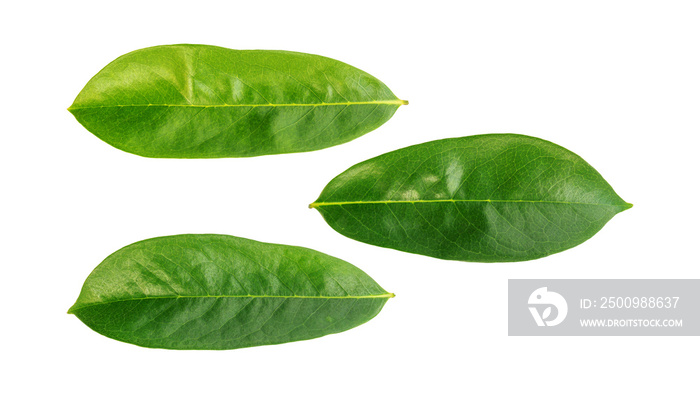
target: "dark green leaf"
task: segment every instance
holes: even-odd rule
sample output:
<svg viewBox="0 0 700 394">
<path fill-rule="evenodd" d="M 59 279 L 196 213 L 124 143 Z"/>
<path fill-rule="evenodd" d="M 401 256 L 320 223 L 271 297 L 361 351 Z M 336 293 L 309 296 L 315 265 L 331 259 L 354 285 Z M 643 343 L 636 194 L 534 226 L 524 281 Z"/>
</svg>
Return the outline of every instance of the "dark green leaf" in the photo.
<svg viewBox="0 0 700 394">
<path fill-rule="evenodd" d="M 146 347 L 177 349 L 229 349 L 304 340 L 344 331 L 364 323 L 373 318 L 393 294 L 387 292 L 361 270 L 342 260 L 305 248 L 264 243 L 225 235 L 178 235 L 150 239 L 135 243 L 119 250 L 103 261 L 88 277 L 76 302 L 69 311 L 94 330 L 110 338 Z"/>
<path fill-rule="evenodd" d="M 523 261 L 543 257 L 575 246 L 590 238 L 616 214 L 632 207 L 618 196 L 598 172 L 577 155 L 553 143 L 532 137 L 512 134 L 492 134 L 434 141 L 397 150 L 355 165 L 331 181 L 311 207 L 318 209 L 330 226 L 343 235 L 370 244 L 446 259 L 481 262 Z"/>
<path fill-rule="evenodd" d="M 362 71 L 339 61 L 320 56 L 286 51 L 236 50 L 212 46 L 183 44 L 145 48 L 123 55 L 108 65 L 90 80 L 69 109 L 80 123 L 98 137 L 116 148 L 142 156 L 166 158 L 194 158 L 243 157 L 317 150 L 347 142 L 373 130 L 388 120 L 400 105 L 408 103 L 397 98 L 381 81 Z"/>
</svg>

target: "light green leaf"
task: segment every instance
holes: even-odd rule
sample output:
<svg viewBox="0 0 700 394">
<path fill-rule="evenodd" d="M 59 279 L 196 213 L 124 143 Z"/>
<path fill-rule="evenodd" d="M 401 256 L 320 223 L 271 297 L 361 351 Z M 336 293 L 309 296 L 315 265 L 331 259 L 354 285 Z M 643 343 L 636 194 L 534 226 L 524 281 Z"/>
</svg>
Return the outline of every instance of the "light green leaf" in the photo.
<svg viewBox="0 0 700 394">
<path fill-rule="evenodd" d="M 503 262 L 536 259 L 576 246 L 593 236 L 616 214 L 633 206 L 622 200 L 596 170 L 575 154 L 553 143 L 529 136 L 510 134 L 491 134 L 434 141 L 397 150 L 355 165 L 331 181 L 311 207 L 318 209 L 328 224 L 341 234 L 366 243 L 446 259 L 480 262 Z"/>
<path fill-rule="evenodd" d="M 69 109 L 82 125 L 98 137 L 116 148 L 142 156 L 162 158 L 197 158 L 242 157 L 318 150 L 350 141 L 375 129 L 388 120 L 399 106 L 408 102 L 399 99 L 380 81 L 365 72 L 339 61 L 320 56 L 294 52 L 257 50 L 235 50 L 213 46 L 184 44 L 152 47 L 135 51 L 122 56 L 110 63 L 89 81 Z"/>
<path fill-rule="evenodd" d="M 95 331 L 113 339 L 146 347 L 176 349 L 229 349 L 305 340 L 344 331 L 364 323 L 373 318 L 393 294 L 387 292 L 361 270 L 344 261 L 306 248 L 265 243 L 224 235 L 177 235 L 144 240 L 120 249 L 102 262 L 88 277 L 76 302 L 69 311 Z"/>
</svg>

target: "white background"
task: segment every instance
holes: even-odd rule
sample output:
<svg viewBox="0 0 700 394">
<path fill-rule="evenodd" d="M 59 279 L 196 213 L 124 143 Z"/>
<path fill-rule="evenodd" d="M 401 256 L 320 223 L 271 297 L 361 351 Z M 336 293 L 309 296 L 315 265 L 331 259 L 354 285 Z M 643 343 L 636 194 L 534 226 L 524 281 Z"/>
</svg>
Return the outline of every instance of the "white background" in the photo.
<svg viewBox="0 0 700 394">
<path fill-rule="evenodd" d="M 698 278 L 698 133 L 700 129 L 700 5 L 691 1 L 418 1 L 248 1 L 242 2 L 10 2 L 2 8 L 1 205 L 2 246 L 1 391 L 6 392 L 229 392 L 387 392 L 640 392 L 697 392 L 699 337 L 507 337 L 507 278 Z M 391 150 L 426 141 L 489 132 L 522 133 L 544 138 L 574 151 L 595 167 L 633 208 L 615 217 L 594 238 L 575 248 L 537 261 L 507 264 L 485 264 L 445 261 L 366 245 L 341 236 L 327 225 L 316 211 L 307 209 L 329 180 L 353 164 Z M 381 128 L 347 144 L 316 152 L 242 159 L 172 160 L 142 158 L 114 149 L 87 132 L 66 110 L 88 79 L 114 58 L 141 47 L 177 43 L 201 43 L 240 49 L 283 49 L 319 54 L 343 61 L 373 74 L 409 103 Z M 104 338 L 67 313 L 89 272 L 111 252 L 144 238 L 181 233 L 220 233 L 317 249 L 356 264 L 395 296 L 375 319 L 351 331 L 310 341 L 228 351 L 173 351 L 142 348 Z"/>
</svg>

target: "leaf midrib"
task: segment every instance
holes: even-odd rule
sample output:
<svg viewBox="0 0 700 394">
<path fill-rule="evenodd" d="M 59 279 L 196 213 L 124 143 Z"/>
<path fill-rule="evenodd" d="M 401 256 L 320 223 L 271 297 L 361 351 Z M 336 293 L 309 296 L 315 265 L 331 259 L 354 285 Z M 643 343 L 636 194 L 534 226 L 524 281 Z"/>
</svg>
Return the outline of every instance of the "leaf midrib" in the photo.
<svg viewBox="0 0 700 394">
<path fill-rule="evenodd" d="M 359 299 L 392 298 L 396 295 L 392 293 L 383 293 L 383 294 L 356 296 L 311 296 L 289 295 L 185 295 L 163 296 L 143 297 L 124 299 L 115 300 L 103 302 L 93 303 L 77 307 L 71 307 L 68 311 L 69 315 L 79 310 L 89 307 L 122 302 L 147 300 L 158 299 L 177 299 L 190 298 L 194 299 L 199 298 L 214 298 L 218 299 L 223 298 L 280 298 L 303 299 Z"/>
<path fill-rule="evenodd" d="M 586 205 L 595 206 L 603 206 L 624 207 L 629 208 L 633 205 L 628 203 L 622 204 L 605 204 L 595 203 L 560 201 L 532 200 L 510 200 L 488 199 L 435 199 L 433 200 L 386 200 L 364 201 L 350 201 L 328 202 L 315 202 L 310 204 L 308 208 L 315 208 L 325 206 L 352 205 L 373 204 L 395 204 L 418 203 L 443 203 L 447 202 L 451 203 L 462 202 L 489 203 L 535 203 L 558 204 Z"/>
<path fill-rule="evenodd" d="M 112 105 L 90 106 L 72 106 L 67 110 L 86 109 L 112 108 L 133 107 L 174 107 L 197 108 L 217 108 L 240 107 L 308 107 L 339 106 L 362 105 L 406 105 L 409 103 L 404 100 L 385 100 L 381 101 L 348 102 L 320 103 L 273 103 L 251 104 L 164 104 L 130 104 Z"/>
</svg>

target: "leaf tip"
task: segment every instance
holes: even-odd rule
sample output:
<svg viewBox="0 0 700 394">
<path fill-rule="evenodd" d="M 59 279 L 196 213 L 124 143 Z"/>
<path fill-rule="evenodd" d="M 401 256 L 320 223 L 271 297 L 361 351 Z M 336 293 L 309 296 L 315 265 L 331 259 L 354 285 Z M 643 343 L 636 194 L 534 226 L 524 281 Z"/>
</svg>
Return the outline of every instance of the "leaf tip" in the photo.
<svg viewBox="0 0 700 394">
<path fill-rule="evenodd" d="M 625 203 L 623 211 L 629 209 L 633 207 L 633 204 L 629 203 Z"/>
</svg>

